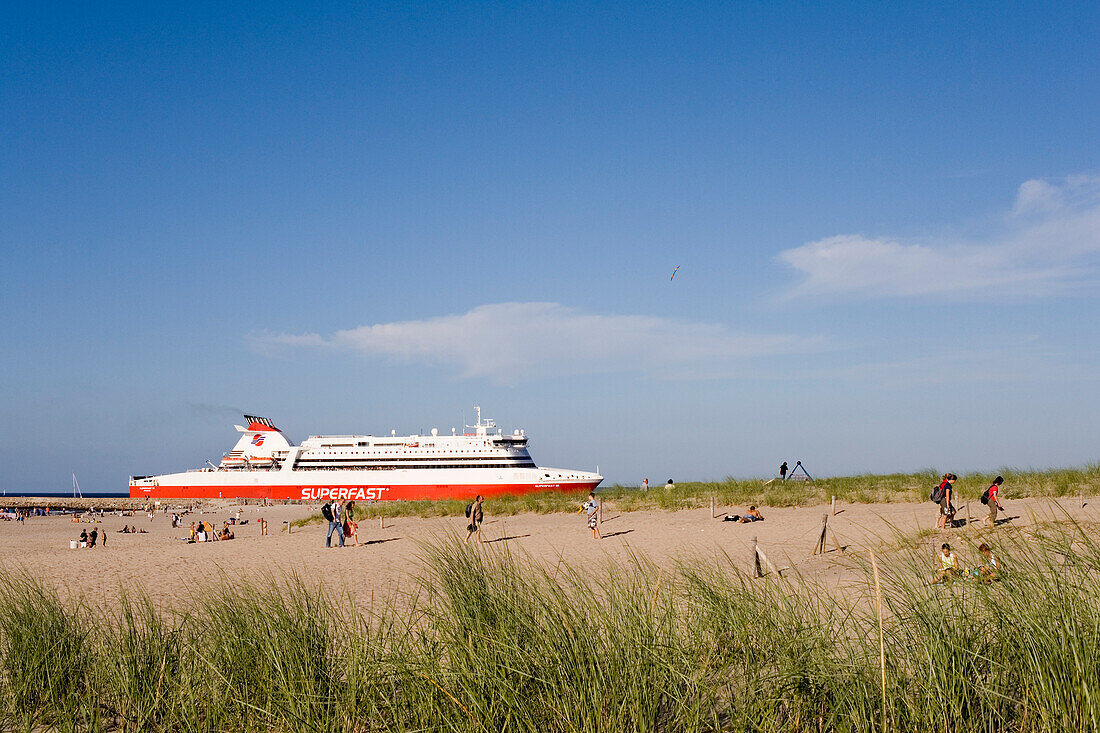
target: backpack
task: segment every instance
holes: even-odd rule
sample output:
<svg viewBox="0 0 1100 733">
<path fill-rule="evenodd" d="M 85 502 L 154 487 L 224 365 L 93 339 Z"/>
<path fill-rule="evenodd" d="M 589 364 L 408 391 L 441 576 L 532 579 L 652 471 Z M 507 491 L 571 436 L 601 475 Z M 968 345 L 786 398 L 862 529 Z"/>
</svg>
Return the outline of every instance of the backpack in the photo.
<svg viewBox="0 0 1100 733">
<path fill-rule="evenodd" d="M 941 484 L 934 488 L 930 495 L 930 502 L 940 504 L 946 496 L 946 492 L 944 488 L 944 484 Z"/>
<path fill-rule="evenodd" d="M 331 503 L 325 503 L 321 509 L 321 513 L 324 518 L 330 522 L 334 521 L 334 516 L 332 511 L 332 507 Z"/>
<path fill-rule="evenodd" d="M 473 504 L 471 503 L 465 506 L 465 515 L 468 519 L 469 518 L 471 517 L 472 513 Z"/>
<path fill-rule="evenodd" d="M 990 496 L 990 490 L 986 489 L 981 496 L 980 500 L 982 504 L 988 504 Z"/>
</svg>

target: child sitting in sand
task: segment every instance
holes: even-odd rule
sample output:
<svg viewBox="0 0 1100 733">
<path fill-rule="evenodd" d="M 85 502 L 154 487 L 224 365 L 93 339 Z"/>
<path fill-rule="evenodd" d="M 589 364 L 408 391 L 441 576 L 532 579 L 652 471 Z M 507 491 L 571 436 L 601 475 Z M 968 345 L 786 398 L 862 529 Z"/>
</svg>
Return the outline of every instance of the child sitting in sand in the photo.
<svg viewBox="0 0 1100 733">
<path fill-rule="evenodd" d="M 960 571 L 958 561 L 956 555 L 951 549 L 949 543 L 942 543 L 939 557 L 940 569 L 933 584 L 940 584 L 956 578 L 960 576 Z"/>
<path fill-rule="evenodd" d="M 999 567 L 998 560 L 988 544 L 982 543 L 979 547 L 979 551 L 983 557 L 983 563 L 976 568 L 977 572 L 977 578 L 983 583 L 990 584 L 995 580 L 999 580 Z"/>
</svg>

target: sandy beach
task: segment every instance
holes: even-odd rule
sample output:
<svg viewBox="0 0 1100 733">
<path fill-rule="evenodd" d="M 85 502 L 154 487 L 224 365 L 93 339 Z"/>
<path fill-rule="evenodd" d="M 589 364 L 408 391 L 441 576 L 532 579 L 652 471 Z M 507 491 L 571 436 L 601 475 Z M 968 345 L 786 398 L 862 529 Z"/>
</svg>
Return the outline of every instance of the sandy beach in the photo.
<svg viewBox="0 0 1100 733">
<path fill-rule="evenodd" d="M 29 517 L 24 524 L 0 521 L 0 550 L 5 570 L 23 570 L 55 584 L 63 594 L 80 594 L 96 605 L 111 608 L 122 590 L 147 593 L 161 608 L 182 607 L 194 594 L 227 583 L 261 582 L 266 576 L 296 573 L 307 580 L 324 578 L 331 588 L 346 591 L 361 605 L 411 587 L 411 575 L 419 571 L 423 544 L 464 533 L 464 518 L 391 518 L 380 528 L 377 519 L 360 522 L 360 547 L 325 548 L 325 526 L 312 525 L 286 532 L 286 522 L 311 515 L 315 506 L 241 507 L 243 524 L 232 541 L 187 544 L 187 525 L 199 517 L 220 527 L 238 508 L 227 504 L 185 516 L 183 529 L 171 528 L 171 515 L 106 516 L 94 525 L 63 516 Z M 997 534 L 1048 520 L 1095 521 L 1095 500 L 1057 499 L 1013 500 L 1005 503 L 1007 522 L 992 530 L 978 522 L 986 508 L 974 501 L 969 527 L 935 532 L 936 510 L 932 503 L 843 505 L 829 520 L 829 541 L 825 555 L 812 555 L 828 505 L 794 508 L 761 508 L 767 520 L 749 525 L 712 519 L 710 510 L 619 512 L 607 506 L 602 524 L 603 540 L 592 540 L 581 514 L 493 516 L 491 502 L 486 505 L 483 552 L 516 551 L 547 563 L 561 562 L 595 568 L 639 554 L 661 566 L 685 559 L 713 564 L 717 572 L 748 572 L 753 537 L 775 565 L 827 583 L 842 583 L 847 571 L 835 546 L 845 547 L 847 555 L 874 547 L 888 548 L 899 532 L 912 536 L 924 530 L 919 540 L 931 550 L 944 540 L 962 543 L 968 538 L 996 539 Z M 107 536 L 106 547 L 72 550 L 68 543 L 94 526 Z M 124 524 L 148 530 L 146 534 L 120 534 Z M 267 518 L 270 535 L 261 537 L 257 518 Z M 966 518 L 965 504 L 957 516 Z"/>
</svg>

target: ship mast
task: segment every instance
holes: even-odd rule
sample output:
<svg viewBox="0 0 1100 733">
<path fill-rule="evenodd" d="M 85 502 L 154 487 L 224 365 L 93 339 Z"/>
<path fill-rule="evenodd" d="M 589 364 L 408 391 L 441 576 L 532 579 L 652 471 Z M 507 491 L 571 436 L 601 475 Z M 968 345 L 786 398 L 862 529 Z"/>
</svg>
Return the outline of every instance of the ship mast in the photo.
<svg viewBox="0 0 1100 733">
<path fill-rule="evenodd" d="M 481 409 L 479 405 L 475 405 L 474 409 L 475 409 L 477 416 L 477 420 L 475 425 L 466 425 L 465 428 L 474 428 L 477 435 L 486 435 L 489 428 L 495 427 L 495 421 L 490 418 L 486 418 L 483 422 L 481 415 Z"/>
</svg>

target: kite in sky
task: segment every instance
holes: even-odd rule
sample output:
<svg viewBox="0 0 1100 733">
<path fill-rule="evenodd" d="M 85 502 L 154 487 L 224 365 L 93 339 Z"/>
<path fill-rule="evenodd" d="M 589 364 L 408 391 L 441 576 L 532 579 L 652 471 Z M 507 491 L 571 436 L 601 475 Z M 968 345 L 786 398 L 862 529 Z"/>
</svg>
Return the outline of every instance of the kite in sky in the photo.
<svg viewBox="0 0 1100 733">
<path fill-rule="evenodd" d="M 677 265 L 672 274 L 670 278 L 670 282 L 674 279 L 675 275 L 678 270 L 680 266 L 678 265 Z"/>
</svg>

